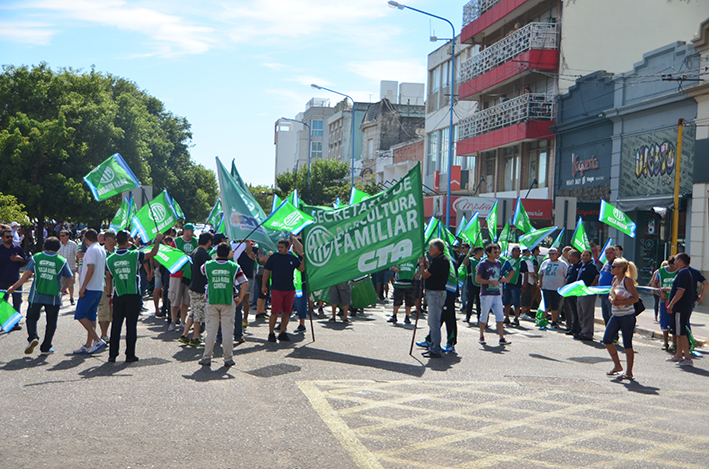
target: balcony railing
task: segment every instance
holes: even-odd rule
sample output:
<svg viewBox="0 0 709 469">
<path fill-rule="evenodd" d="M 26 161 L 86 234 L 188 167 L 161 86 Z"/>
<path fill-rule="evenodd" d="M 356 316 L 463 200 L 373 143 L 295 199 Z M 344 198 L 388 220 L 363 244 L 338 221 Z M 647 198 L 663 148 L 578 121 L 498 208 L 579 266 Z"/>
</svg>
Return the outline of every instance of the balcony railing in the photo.
<svg viewBox="0 0 709 469">
<path fill-rule="evenodd" d="M 463 27 L 464 27 L 478 18 L 484 13 L 490 9 L 502 0 L 471 0 L 464 6 L 463 13 Z"/>
<path fill-rule="evenodd" d="M 497 67 L 529 50 L 538 49 L 557 49 L 557 23 L 530 23 L 492 45 L 484 49 L 478 54 L 464 61 L 461 66 L 460 83 L 464 83 Z"/>
<path fill-rule="evenodd" d="M 490 132 L 522 122 L 537 120 L 554 120 L 555 114 L 555 105 L 554 94 L 526 93 L 502 103 L 480 111 L 463 120 L 459 124 L 459 141 L 485 134 Z"/>
</svg>

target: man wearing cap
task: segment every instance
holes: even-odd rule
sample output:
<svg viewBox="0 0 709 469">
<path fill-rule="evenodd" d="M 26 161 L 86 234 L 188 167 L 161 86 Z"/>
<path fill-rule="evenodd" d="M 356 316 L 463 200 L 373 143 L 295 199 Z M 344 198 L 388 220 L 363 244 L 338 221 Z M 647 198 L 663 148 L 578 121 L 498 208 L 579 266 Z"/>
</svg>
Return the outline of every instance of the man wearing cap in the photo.
<svg viewBox="0 0 709 469">
<path fill-rule="evenodd" d="M 14 242 L 13 229 L 1 229 L 2 243 L 0 246 L 0 289 L 4 291 L 20 279 L 19 272 L 20 268 L 27 262 L 28 258 L 20 246 Z M 22 295 L 21 291 L 16 291 L 12 293 L 13 307 L 19 312 L 22 301 Z"/>
<path fill-rule="evenodd" d="M 20 224 L 17 222 L 12 222 L 10 225 L 13 232 L 13 242 L 18 245 L 21 244 L 22 240 L 23 237 L 19 234 L 19 230 Z"/>
<path fill-rule="evenodd" d="M 567 264 L 559 260 L 559 252 L 557 248 L 553 247 L 548 250 L 549 259 L 543 262 L 539 269 L 540 287 L 542 291 L 546 312 L 551 312 L 552 321 L 547 329 L 554 330 L 558 325 L 557 323 L 560 299 L 560 295 L 557 290 L 565 284 L 566 275 L 568 268 Z"/>
<path fill-rule="evenodd" d="M 171 322 L 168 328 L 169 332 L 175 330 L 178 326 L 179 321 L 184 325 L 190 304 L 189 289 L 189 283 L 182 282 L 185 268 L 173 274 L 170 274 L 170 281 L 168 293 L 168 297 L 171 307 Z M 184 252 L 187 256 L 191 256 L 197 247 L 197 241 L 194 237 L 194 226 L 191 222 L 184 225 L 182 236 L 175 238 L 172 245 Z M 180 317 L 178 322 L 178 313 L 180 313 Z"/>
<path fill-rule="evenodd" d="M 109 328 L 113 318 L 113 308 L 109 303 L 109 298 L 111 294 L 110 288 L 105 288 L 97 309 L 97 317 L 101 333 L 101 339 L 108 344 L 110 340 L 108 336 Z M 106 253 L 106 258 L 114 253 L 116 244 L 116 232 L 109 230 L 103 233 L 104 243 L 103 248 Z"/>
</svg>

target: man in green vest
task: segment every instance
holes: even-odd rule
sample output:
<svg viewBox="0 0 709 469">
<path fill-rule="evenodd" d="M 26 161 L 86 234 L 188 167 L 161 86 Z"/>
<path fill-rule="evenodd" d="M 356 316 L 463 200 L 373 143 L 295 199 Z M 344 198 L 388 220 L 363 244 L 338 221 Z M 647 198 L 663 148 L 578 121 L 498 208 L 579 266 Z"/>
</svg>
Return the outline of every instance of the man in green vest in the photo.
<svg viewBox="0 0 709 469">
<path fill-rule="evenodd" d="M 473 302 L 476 307 L 476 314 L 478 321 L 481 313 L 480 298 L 480 285 L 475 280 L 478 265 L 481 261 L 483 257 L 484 251 L 483 247 L 477 246 L 468 252 L 463 261 L 463 265 L 467 267 L 467 294 L 466 317 L 464 322 L 469 323 L 472 313 Z"/>
<path fill-rule="evenodd" d="M 521 295 L 522 277 L 520 273 L 522 259 L 520 256 L 521 252 L 519 246 L 512 247 L 511 257 L 506 260 L 501 271 L 501 275 L 507 277 L 507 282 L 504 286 L 503 294 L 504 316 L 504 324 L 509 325 L 510 323 L 509 315 L 511 306 L 514 305 L 515 309 L 515 318 L 512 325 L 519 326 L 519 318 L 521 310 Z"/>
<path fill-rule="evenodd" d="M 676 336 L 673 334 L 673 344 L 669 345 L 670 323 L 673 317 L 667 312 L 668 294 L 672 287 L 674 279 L 677 275 L 677 269 L 675 263 L 675 256 L 669 256 L 667 267 L 661 267 L 658 271 L 660 279 L 659 286 L 661 290 L 660 295 L 660 326 L 663 333 L 663 344 L 662 349 L 674 352 L 676 349 Z"/>
<path fill-rule="evenodd" d="M 387 322 L 394 323 L 398 323 L 397 315 L 401 305 L 405 304 L 405 324 L 411 324 L 410 315 L 411 309 L 415 302 L 414 278 L 416 266 L 416 262 L 407 262 L 391 268 L 395 272 L 394 289 L 394 299 L 393 314 Z"/>
<path fill-rule="evenodd" d="M 135 353 L 135 348 L 137 337 L 137 323 L 142 304 L 140 290 L 140 276 L 139 269 L 144 261 L 154 257 L 158 251 L 160 242 L 164 236 L 161 232 L 157 234 L 152 250 L 146 254 L 138 250 L 129 249 L 129 233 L 121 230 L 116 236 L 118 249 L 106 259 L 106 282 L 105 293 L 109 298 L 109 305 L 113 307 L 113 320 L 111 328 L 111 338 L 109 348 L 109 362 L 115 362 L 119 352 L 120 336 L 124 319 L 126 323 L 126 363 L 135 362 L 139 360 Z"/>
<path fill-rule="evenodd" d="M 73 275 L 66 260 L 57 254 L 60 247 L 60 240 L 55 237 L 48 237 L 44 243 L 44 250 L 31 258 L 22 277 L 7 289 L 7 293 L 11 294 L 24 284 L 34 273 L 36 275 L 29 293 L 29 304 L 26 321 L 29 342 L 25 350 L 25 354 L 31 354 L 39 343 L 37 332 L 37 323 L 39 319 L 42 307 L 44 307 L 46 315 L 46 323 L 45 336 L 40 349 L 40 355 L 45 356 L 55 352 L 52 348 L 52 341 L 56 328 L 59 310 L 61 306 L 61 291 L 65 292 L 73 280 Z M 61 277 L 64 278 L 63 286 Z"/>
<path fill-rule="evenodd" d="M 187 314 L 190 304 L 189 290 L 188 288 L 189 282 L 183 282 L 183 277 L 187 269 L 183 269 L 173 274 L 170 274 L 170 280 L 168 292 L 168 298 L 171 308 L 171 322 L 168 328 L 168 332 L 179 328 L 178 324 L 185 325 Z M 191 256 L 197 247 L 197 240 L 194 236 L 194 226 L 191 222 L 184 225 L 182 236 L 174 238 L 173 246 L 183 251 L 187 256 Z M 178 320 L 178 312 L 181 314 Z"/>
<path fill-rule="evenodd" d="M 219 244 L 217 248 L 217 259 L 206 262 L 200 270 L 207 279 L 206 335 L 204 356 L 198 363 L 204 366 L 210 366 L 217 334 L 221 324 L 223 338 L 222 342 L 224 365 L 229 367 L 234 365 L 233 356 L 233 341 L 229 336 L 234 329 L 235 313 L 235 306 L 242 302 L 247 293 L 248 280 L 237 263 L 229 260 L 231 251 L 229 244 Z M 240 286 L 238 298 L 234 299 L 236 284 Z"/>
</svg>

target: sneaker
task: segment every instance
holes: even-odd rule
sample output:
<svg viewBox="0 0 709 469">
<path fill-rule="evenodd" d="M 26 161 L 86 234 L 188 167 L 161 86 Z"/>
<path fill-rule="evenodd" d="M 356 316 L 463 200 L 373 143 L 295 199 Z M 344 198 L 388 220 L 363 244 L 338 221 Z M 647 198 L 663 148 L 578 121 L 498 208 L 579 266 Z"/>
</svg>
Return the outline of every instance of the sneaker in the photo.
<svg viewBox="0 0 709 469">
<path fill-rule="evenodd" d="M 427 352 L 422 352 L 422 355 L 426 358 L 442 358 L 442 355 L 438 353 L 434 353 L 429 351 L 425 351 Z"/>
<path fill-rule="evenodd" d="M 72 305 L 76 304 L 75 303 L 73 296 L 71 299 L 70 297 L 70 304 Z"/>
<path fill-rule="evenodd" d="M 515 318 L 512 323 L 514 326 L 518 327 L 520 326 L 520 322 L 518 318 Z"/>
<path fill-rule="evenodd" d="M 109 363 L 115 363 L 116 361 L 116 357 L 110 356 L 109 355 L 108 362 Z"/>
<path fill-rule="evenodd" d="M 249 324 L 247 321 L 242 321 L 242 328 L 246 328 L 250 325 Z"/>
<path fill-rule="evenodd" d="M 416 342 L 416 345 L 420 347 L 430 349 L 431 344 L 428 341 L 424 340 L 425 341 Z"/>
<path fill-rule="evenodd" d="M 199 360 L 198 364 L 204 366 L 211 366 L 211 359 L 206 358 L 202 358 L 204 359 Z"/>
<path fill-rule="evenodd" d="M 241 344 L 246 342 L 244 338 L 243 337 L 239 337 L 241 338 L 235 340 L 234 343 L 237 345 Z"/>
<path fill-rule="evenodd" d="M 102 340 L 108 344 L 109 342 L 110 344 L 110 338 L 107 336 L 103 336 L 105 337 L 101 337 L 101 341 Z"/>
<path fill-rule="evenodd" d="M 672 343 L 674 344 L 670 344 L 667 350 L 669 352 L 676 352 L 677 349 L 676 344 Z"/>
<path fill-rule="evenodd" d="M 480 337 L 478 341 L 480 345 L 486 345 L 486 342 L 484 337 Z"/>
<path fill-rule="evenodd" d="M 557 329 L 558 327 L 558 323 L 556 322 L 552 322 L 548 325 L 547 329 L 552 331 Z"/>
<path fill-rule="evenodd" d="M 103 340 L 99 340 L 101 341 L 95 343 L 89 348 L 88 353 L 91 354 L 100 352 L 107 344 Z"/>
<path fill-rule="evenodd" d="M 332 318 L 328 319 L 328 322 L 331 323 L 336 323 L 336 318 L 334 317 L 330 317 Z"/>
<path fill-rule="evenodd" d="M 195 338 L 197 339 L 192 339 L 189 343 L 190 346 L 193 347 L 203 347 L 204 345 L 200 338 Z"/>
<path fill-rule="evenodd" d="M 274 332 L 270 332 L 268 336 L 268 341 L 271 342 L 276 342 L 276 336 Z"/>
<path fill-rule="evenodd" d="M 225 361 L 224 364 L 225 367 L 230 367 L 235 365 L 235 364 L 234 360 L 230 359 Z"/>
<path fill-rule="evenodd" d="M 88 354 L 89 352 L 89 348 L 84 345 L 82 345 L 81 348 L 74 351 L 73 350 L 73 354 Z"/>
<path fill-rule="evenodd" d="M 56 352 L 55 351 L 54 349 L 50 349 L 49 351 L 42 351 L 40 352 L 40 356 L 47 356 L 52 354 Z"/>
<path fill-rule="evenodd" d="M 510 325 L 510 321 L 509 317 L 505 317 L 504 320 L 504 325 Z"/>
<path fill-rule="evenodd" d="M 398 320 L 396 316 L 392 316 L 386 321 L 389 323 L 397 323 L 398 321 Z"/>
<path fill-rule="evenodd" d="M 350 322 L 346 316 L 344 316 L 342 320 L 342 323 L 346 325 L 350 324 Z"/>
<path fill-rule="evenodd" d="M 127 357 L 125 361 L 127 363 L 131 363 L 139 361 L 139 358 L 136 356 L 132 356 L 134 357 Z"/>
<path fill-rule="evenodd" d="M 668 343 L 664 343 L 661 348 L 661 350 L 666 351 L 668 350 L 669 346 L 669 344 Z"/>
<path fill-rule="evenodd" d="M 677 363 L 678 366 L 681 367 L 693 367 L 693 360 L 691 359 L 685 359 L 678 362 Z"/>
<path fill-rule="evenodd" d="M 673 356 L 666 358 L 665 361 L 670 362 L 674 362 L 676 363 L 681 361 L 683 360 L 679 357 L 673 355 Z"/>
<path fill-rule="evenodd" d="M 190 344 L 190 340 L 189 337 L 183 336 L 181 336 L 178 340 L 179 342 L 183 344 L 188 345 Z"/>
<path fill-rule="evenodd" d="M 406 324 L 411 324 L 411 320 L 410 317 L 406 316 L 404 322 Z"/>
<path fill-rule="evenodd" d="M 455 349 L 453 345 L 448 344 L 442 347 L 442 351 L 449 353 L 456 353 Z"/>
<path fill-rule="evenodd" d="M 499 341 L 499 345 L 503 346 L 504 345 L 510 345 L 511 343 L 511 342 L 504 338 L 501 338 Z"/>
<path fill-rule="evenodd" d="M 287 333 L 285 332 L 283 332 L 278 335 L 278 340 L 281 341 L 290 341 L 290 339 Z"/>
<path fill-rule="evenodd" d="M 306 332 L 306 327 L 303 325 L 299 325 L 294 331 L 294 333 L 302 333 Z"/>
<path fill-rule="evenodd" d="M 528 314 L 524 314 L 519 318 L 526 321 L 531 321 L 533 320 Z"/>
<path fill-rule="evenodd" d="M 170 322 L 169 326 L 168 327 L 168 331 L 174 331 L 176 329 L 177 325 L 175 322 Z"/>
<path fill-rule="evenodd" d="M 39 343 L 38 339 L 35 338 L 29 343 L 25 349 L 24 353 L 28 355 L 32 354 L 35 348 Z"/>
</svg>

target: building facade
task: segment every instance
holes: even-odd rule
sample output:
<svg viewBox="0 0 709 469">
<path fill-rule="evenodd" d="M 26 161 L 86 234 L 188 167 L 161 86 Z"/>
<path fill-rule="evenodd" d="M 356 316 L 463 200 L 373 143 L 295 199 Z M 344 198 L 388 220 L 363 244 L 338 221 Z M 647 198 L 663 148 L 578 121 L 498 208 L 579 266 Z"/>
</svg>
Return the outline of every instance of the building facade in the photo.
<svg viewBox="0 0 709 469">
<path fill-rule="evenodd" d="M 352 105 L 348 99 L 344 99 L 335 106 L 333 115 L 328 118 L 327 123 L 329 138 L 328 159 L 344 162 L 351 164 L 352 154 L 352 142 L 351 138 L 352 130 Z M 355 176 L 361 172 L 362 140 L 362 131 L 360 127 L 362 120 L 370 103 L 354 102 L 355 110 L 354 114 L 355 124 L 355 144 L 354 149 L 355 171 Z"/>
</svg>

